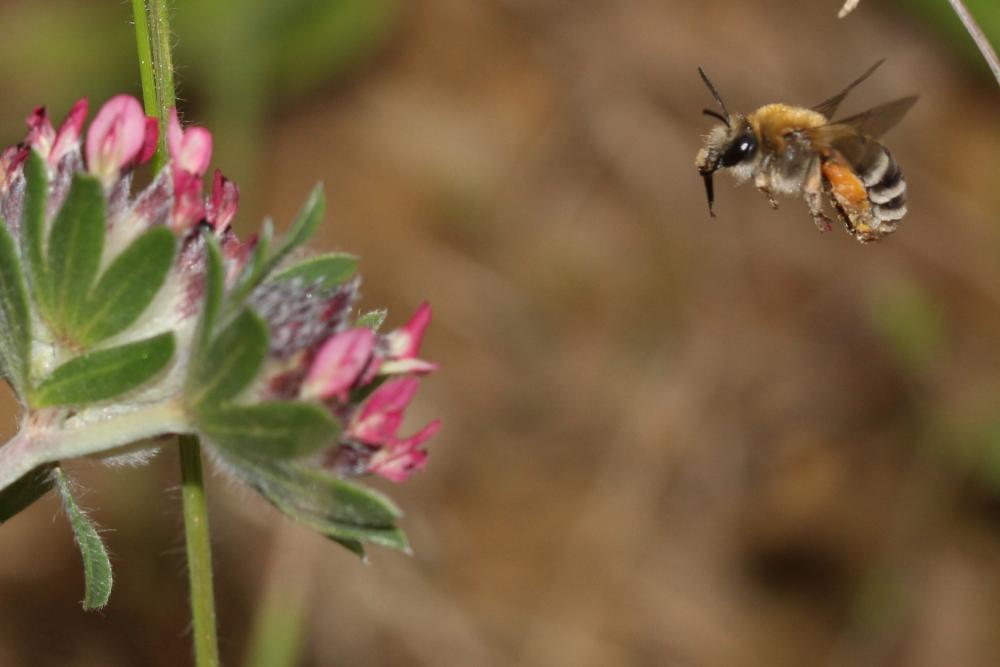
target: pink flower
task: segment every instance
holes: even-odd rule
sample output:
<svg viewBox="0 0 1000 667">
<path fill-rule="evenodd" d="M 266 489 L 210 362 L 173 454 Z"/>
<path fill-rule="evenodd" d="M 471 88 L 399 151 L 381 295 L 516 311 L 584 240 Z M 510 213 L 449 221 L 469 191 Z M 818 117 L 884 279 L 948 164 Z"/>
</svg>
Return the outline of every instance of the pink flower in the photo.
<svg viewBox="0 0 1000 667">
<path fill-rule="evenodd" d="M 401 425 L 404 413 L 418 389 L 419 381 L 411 376 L 389 380 L 376 389 L 368 399 L 360 413 L 347 430 L 349 437 L 361 442 L 372 445 L 379 445 L 393 438 Z"/>
<path fill-rule="evenodd" d="M 200 178 L 207 170 L 212 154 L 212 135 L 207 129 L 199 127 L 190 127 L 186 130 L 182 129 L 175 107 L 171 111 L 167 133 L 167 142 L 173 168 L 175 175 L 180 171 L 186 172 Z"/>
<path fill-rule="evenodd" d="M 201 177 L 185 171 L 174 171 L 174 189 L 173 230 L 178 231 L 186 231 L 205 218 L 205 207 L 202 195 L 203 187 Z"/>
<path fill-rule="evenodd" d="M 412 472 L 423 468 L 426 464 L 428 455 L 426 450 L 419 448 L 423 443 L 435 436 L 440 429 L 441 424 L 440 420 L 434 420 L 410 438 L 399 440 L 392 440 L 373 455 L 368 465 L 368 470 L 394 482 L 404 482 Z"/>
<path fill-rule="evenodd" d="M 112 98 L 101 108 L 88 129 L 86 141 L 87 168 L 107 185 L 112 184 L 118 177 L 121 171 L 134 163 L 141 163 L 149 159 L 155 151 L 158 132 L 155 119 L 145 117 L 140 102 L 128 95 L 119 95 Z"/>
<path fill-rule="evenodd" d="M 237 211 L 239 202 L 239 189 L 237 185 L 223 176 L 220 170 L 216 169 L 214 173 L 212 195 L 206 211 L 206 218 L 213 227 L 217 233 L 229 227 Z"/>
<path fill-rule="evenodd" d="M 420 446 L 437 433 L 440 427 L 440 420 L 433 421 L 409 438 L 398 438 L 397 433 L 401 425 L 405 411 L 419 387 L 419 380 L 412 377 L 389 379 L 372 393 L 358 415 L 353 419 L 346 432 L 346 437 L 377 449 L 368 462 L 367 470 L 393 481 L 403 481 L 412 471 L 423 467 L 427 454 Z"/>
<path fill-rule="evenodd" d="M 341 401 L 347 401 L 348 391 L 355 382 L 370 359 L 375 342 L 375 333 L 365 326 L 348 330 L 330 337 L 323 344 L 311 365 L 301 390 L 302 397 L 308 399 L 326 399 L 334 397 Z"/>
<path fill-rule="evenodd" d="M 377 369 L 378 373 L 384 375 L 399 375 L 411 373 L 424 374 L 435 371 L 438 365 L 417 358 L 424 333 L 431 320 L 431 309 L 428 302 L 423 302 L 408 322 L 402 327 L 387 334 L 384 338 L 384 359 Z"/>
</svg>

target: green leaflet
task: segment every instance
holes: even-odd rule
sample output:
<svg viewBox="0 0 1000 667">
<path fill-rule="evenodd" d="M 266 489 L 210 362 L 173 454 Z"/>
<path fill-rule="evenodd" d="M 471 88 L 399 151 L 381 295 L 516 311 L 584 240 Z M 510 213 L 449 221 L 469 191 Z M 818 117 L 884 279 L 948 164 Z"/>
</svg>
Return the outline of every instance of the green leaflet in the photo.
<svg viewBox="0 0 1000 667">
<path fill-rule="evenodd" d="M 284 269 L 272 276 L 271 280 L 276 281 L 301 280 L 303 284 L 325 288 L 334 287 L 344 282 L 354 274 L 357 268 L 358 260 L 356 256 L 344 253 L 330 253 L 311 258 Z"/>
<path fill-rule="evenodd" d="M 192 404 L 196 411 L 211 410 L 218 405 L 234 398 L 251 383 L 256 376 L 266 356 L 268 349 L 268 329 L 264 321 L 249 308 L 244 308 L 211 343 L 204 355 L 199 358 L 198 367 L 191 370 L 194 374 L 192 382 L 193 396 Z"/>
<path fill-rule="evenodd" d="M 234 307 L 239 307 L 257 284 L 263 279 L 271 244 L 273 237 L 273 225 L 269 219 L 265 219 L 257 240 L 252 254 L 235 286 L 228 295 L 228 303 Z"/>
<path fill-rule="evenodd" d="M 43 242 L 45 231 L 45 216 L 48 194 L 48 178 L 44 159 L 32 149 L 24 167 L 26 182 L 25 198 L 20 229 L 20 239 L 22 247 L 22 254 L 26 259 L 28 279 L 35 297 L 43 312 L 48 313 L 51 300 L 48 283 L 44 279 L 45 274 Z"/>
<path fill-rule="evenodd" d="M 323 406 L 295 401 L 279 401 L 244 406 L 236 405 L 210 408 L 196 413 L 196 425 L 201 434 L 220 448 L 230 450 L 245 458 L 254 460 L 285 459 L 303 456 L 329 445 L 339 432 L 339 425 Z"/>
<path fill-rule="evenodd" d="M 173 333 L 168 332 L 150 338 L 119 346 L 86 353 L 67 362 L 57 368 L 35 388 L 30 397 L 30 406 L 37 408 L 58 405 L 79 405 L 111 399 L 144 384 L 163 370 L 173 357 L 175 342 Z"/>
<path fill-rule="evenodd" d="M 176 240 L 172 231 L 166 227 L 156 227 L 139 236 L 116 258 L 103 274 L 84 304 L 79 310 L 70 330 L 71 338 L 82 345 L 91 346 L 101 342 L 123 331 L 136 321 L 149 305 L 164 284 L 175 254 Z"/>
<path fill-rule="evenodd" d="M 221 252 L 217 241 L 212 234 L 206 232 L 201 235 L 206 245 L 206 261 L 202 312 L 193 341 L 193 355 L 188 380 L 189 388 L 208 351 L 209 346 L 221 306 L 224 288 L 224 270 Z"/>
<path fill-rule="evenodd" d="M 314 233 L 325 213 L 325 197 L 321 184 L 317 184 L 311 192 L 292 226 L 280 246 L 266 263 L 259 276 L 258 281 L 266 277 L 294 250 L 305 243 Z"/>
<path fill-rule="evenodd" d="M 252 462 L 232 456 L 232 452 L 223 452 L 224 458 L 236 467 L 239 474 L 282 512 L 334 540 L 360 556 L 364 556 L 363 541 L 409 552 L 409 545 L 404 533 L 394 524 L 400 515 L 398 508 L 385 496 L 369 488 L 349 482 L 293 462 L 283 461 Z"/>
<path fill-rule="evenodd" d="M 60 467 L 56 466 L 52 472 L 83 560 L 85 580 L 85 597 L 82 604 L 85 610 L 96 610 L 105 606 L 110 596 L 113 581 L 111 565 L 104 545 L 94 525 L 80 508 L 71 494 L 70 482 Z"/>
<path fill-rule="evenodd" d="M 384 308 L 371 311 L 357 318 L 354 326 L 361 327 L 368 327 L 377 332 L 385 321 L 387 314 L 387 309 Z"/>
<path fill-rule="evenodd" d="M 53 486 L 53 478 L 51 474 L 52 465 L 43 465 L 31 471 L 0 492 L 0 524 L 4 523 L 28 507 L 48 492 Z"/>
<path fill-rule="evenodd" d="M 99 268 L 104 242 L 106 221 L 105 200 L 101 183 L 92 176 L 76 173 L 66 199 L 55 218 L 48 240 L 46 267 L 47 292 L 50 298 L 49 318 L 59 333 L 67 333 L 93 284 Z"/>
<path fill-rule="evenodd" d="M 16 247 L 4 221 L 0 219 L 0 366 L 15 390 L 20 396 L 24 395 L 30 383 L 28 375 L 30 366 L 30 317 L 27 290 Z"/>
</svg>

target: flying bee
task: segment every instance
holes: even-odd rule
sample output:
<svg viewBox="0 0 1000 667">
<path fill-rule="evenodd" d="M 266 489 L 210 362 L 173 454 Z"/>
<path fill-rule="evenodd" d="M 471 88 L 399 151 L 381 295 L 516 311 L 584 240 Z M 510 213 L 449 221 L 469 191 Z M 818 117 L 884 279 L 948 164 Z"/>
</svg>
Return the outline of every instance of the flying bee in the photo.
<svg viewBox="0 0 1000 667">
<path fill-rule="evenodd" d="M 894 231 L 906 212 L 905 200 L 906 186 L 897 162 L 878 139 L 899 121 L 917 100 L 917 95 L 902 98 L 839 121 L 831 120 L 848 93 L 872 74 L 885 60 L 880 60 L 838 94 L 811 108 L 768 103 L 749 114 L 730 114 L 714 86 L 699 66 L 699 73 L 721 109 L 721 113 L 707 108 L 704 113 L 722 121 L 706 135 L 704 147 L 698 152 L 695 163 L 704 180 L 710 215 L 714 216 L 713 173 L 721 168 L 728 169 L 740 183 L 752 178 L 755 186 L 766 196 L 772 208 L 777 208 L 776 195 L 803 195 L 816 226 L 822 231 L 831 229 L 831 219 L 823 212 L 823 196 L 827 198 L 850 234 L 863 243 L 878 240 Z"/>
</svg>

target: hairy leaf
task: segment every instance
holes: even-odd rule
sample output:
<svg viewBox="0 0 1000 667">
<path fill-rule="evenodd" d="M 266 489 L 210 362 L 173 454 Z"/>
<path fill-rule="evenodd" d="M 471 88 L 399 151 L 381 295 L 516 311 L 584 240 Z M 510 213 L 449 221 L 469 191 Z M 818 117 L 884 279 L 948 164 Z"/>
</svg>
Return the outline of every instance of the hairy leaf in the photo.
<svg viewBox="0 0 1000 667">
<path fill-rule="evenodd" d="M 224 270 L 222 256 L 217 240 L 210 233 L 206 232 L 201 236 L 206 245 L 206 259 L 202 313 L 195 333 L 193 355 L 189 377 L 189 386 L 193 379 L 207 353 L 221 306 L 224 288 Z"/>
<path fill-rule="evenodd" d="M 63 471 L 58 467 L 54 467 L 52 473 L 56 483 L 83 559 L 85 582 L 85 597 L 82 604 L 85 610 L 96 610 L 105 606 L 110 596 L 113 581 L 111 565 L 104 545 L 94 525 L 80 508 L 71 493 L 70 482 Z"/>
<path fill-rule="evenodd" d="M 272 280 L 288 281 L 299 279 L 303 284 L 326 288 L 334 287 L 344 282 L 354 274 L 357 268 L 358 260 L 356 256 L 344 253 L 331 253 L 311 258 L 296 264 L 273 275 Z"/>
<path fill-rule="evenodd" d="M 83 307 L 79 310 L 71 336 L 78 342 L 88 346 L 96 344 L 123 331 L 136 321 L 149 305 L 164 284 L 175 254 L 176 242 L 174 234 L 167 227 L 155 227 L 134 240 L 114 261 L 103 274 Z"/>
<path fill-rule="evenodd" d="M 196 370 L 192 388 L 194 393 L 192 403 L 197 410 L 212 409 L 219 404 L 234 398 L 251 383 L 262 365 L 268 350 L 268 330 L 265 322 L 249 308 L 245 308 L 219 334 L 212 342 L 203 357 L 199 358 L 199 366 Z"/>
<path fill-rule="evenodd" d="M 405 535 L 395 524 L 400 515 L 398 508 L 385 496 L 369 488 L 349 482 L 293 462 L 285 461 L 250 461 L 232 456 L 231 452 L 223 452 L 223 458 L 235 466 L 242 477 L 280 510 L 294 519 L 329 537 L 359 555 L 364 555 L 361 542 L 369 542 L 404 551 L 410 550 Z"/>
<path fill-rule="evenodd" d="M 173 333 L 168 332 L 147 339 L 111 348 L 90 352 L 75 358 L 56 368 L 32 393 L 30 403 L 34 408 L 58 405 L 79 405 L 111 399 L 140 386 L 159 374 L 168 364 L 174 355 L 175 341 Z"/>
<path fill-rule="evenodd" d="M 50 316 L 58 329 L 65 328 L 73 322 L 77 311 L 90 291 L 98 272 L 104 243 L 106 221 L 105 200 L 101 183 L 93 177 L 82 173 L 76 173 L 67 196 L 54 221 L 49 235 L 46 266 L 51 303 Z"/>
<path fill-rule="evenodd" d="M 18 394 L 23 396 L 29 385 L 30 347 L 30 317 L 26 285 L 22 271 L 17 249 L 4 221 L 0 219 L 0 363 L 6 376 Z"/>
<path fill-rule="evenodd" d="M 359 327 L 368 327 L 377 332 L 384 322 L 387 316 L 387 309 L 378 309 L 369 312 L 357 318 L 355 325 Z"/>
<path fill-rule="evenodd" d="M 263 279 L 269 274 L 294 250 L 305 243 L 314 233 L 325 213 L 325 197 L 321 184 L 317 184 L 310 194 L 280 246 L 266 264 L 259 278 Z"/>
<path fill-rule="evenodd" d="M 44 311 L 48 312 L 50 302 L 49 285 L 44 279 L 45 269 L 43 243 L 45 231 L 45 218 L 48 195 L 48 177 L 44 159 L 32 149 L 24 166 L 24 173 L 26 181 L 25 199 L 22 214 L 20 237 L 23 255 L 26 259 L 28 279 L 35 297 Z"/>
<path fill-rule="evenodd" d="M 240 456 L 256 460 L 287 459 L 309 454 L 331 443 L 339 431 L 339 424 L 322 406 L 296 401 L 280 401 L 243 406 L 232 405 L 199 412 L 196 417 L 197 427 L 205 437 L 221 448 L 234 451 Z"/>
</svg>

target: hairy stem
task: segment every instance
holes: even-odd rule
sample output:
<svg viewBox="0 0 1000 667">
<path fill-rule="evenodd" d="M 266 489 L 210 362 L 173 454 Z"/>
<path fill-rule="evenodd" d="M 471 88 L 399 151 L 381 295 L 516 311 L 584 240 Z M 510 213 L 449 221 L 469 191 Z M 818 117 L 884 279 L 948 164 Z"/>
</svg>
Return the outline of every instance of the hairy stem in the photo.
<svg viewBox="0 0 1000 667">
<path fill-rule="evenodd" d="M 180 460 L 183 491 L 183 506 L 190 587 L 195 656 L 198 667 L 216 667 L 219 663 L 218 654 L 210 540 L 207 509 L 201 466 L 201 453 L 198 438 L 193 435 L 181 435 L 179 439 Z M 133 0 L 133 11 L 135 23 L 145 112 L 157 118 L 159 129 L 158 146 L 153 162 L 154 173 L 159 172 L 168 160 L 166 137 L 170 110 L 176 105 L 171 52 L 171 34 L 166 0 Z"/>
<path fill-rule="evenodd" d="M 154 173 L 159 172 L 168 160 L 166 137 L 170 110 L 176 105 L 170 40 L 171 36 L 168 11 L 166 0 L 132 0 L 137 46 L 145 112 L 149 115 L 158 119 L 158 147 L 153 159 Z"/>
<path fill-rule="evenodd" d="M 179 443 L 182 477 L 182 491 L 193 625 L 195 657 L 197 667 L 216 667 L 219 663 L 216 630 L 216 619 L 213 588 L 213 579 L 207 507 L 202 476 L 200 446 L 196 436 L 185 435 L 179 437 Z"/>
</svg>

